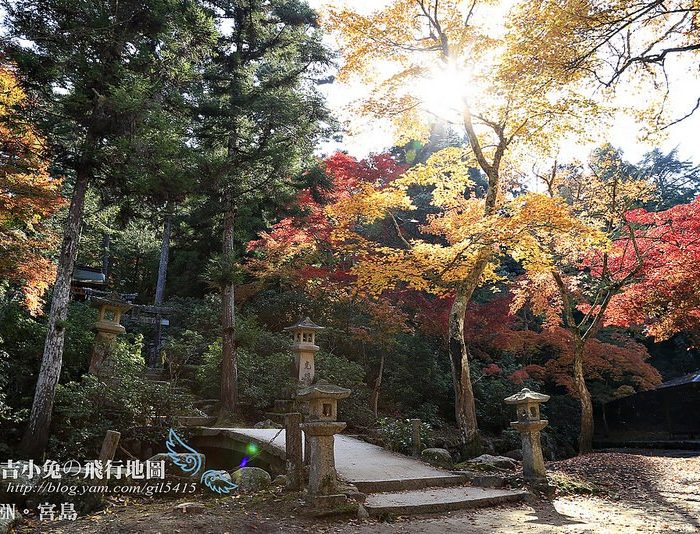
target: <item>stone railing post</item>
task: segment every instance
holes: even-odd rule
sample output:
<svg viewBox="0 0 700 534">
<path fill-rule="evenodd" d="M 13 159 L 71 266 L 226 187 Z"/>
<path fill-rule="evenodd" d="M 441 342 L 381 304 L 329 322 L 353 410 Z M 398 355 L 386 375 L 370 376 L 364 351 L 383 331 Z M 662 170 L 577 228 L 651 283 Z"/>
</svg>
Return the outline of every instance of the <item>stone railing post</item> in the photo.
<svg viewBox="0 0 700 534">
<path fill-rule="evenodd" d="M 301 429 L 302 415 L 299 413 L 287 413 L 284 418 L 285 426 L 286 462 L 287 478 L 288 476 L 287 487 L 292 490 L 298 491 L 302 489 L 304 484 L 303 467 L 302 430 Z"/>
<path fill-rule="evenodd" d="M 412 452 L 413 456 L 420 456 L 421 452 L 422 445 L 421 440 L 421 419 L 411 419 L 412 431 Z"/>
</svg>

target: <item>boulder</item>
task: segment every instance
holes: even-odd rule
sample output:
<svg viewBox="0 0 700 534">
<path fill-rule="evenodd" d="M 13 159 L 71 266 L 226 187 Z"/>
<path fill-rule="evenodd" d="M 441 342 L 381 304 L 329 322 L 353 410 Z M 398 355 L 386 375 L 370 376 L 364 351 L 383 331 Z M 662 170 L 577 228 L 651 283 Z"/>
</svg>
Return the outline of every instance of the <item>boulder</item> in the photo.
<svg viewBox="0 0 700 534">
<path fill-rule="evenodd" d="M 440 467 L 451 468 L 453 464 L 453 460 L 448 450 L 440 448 L 426 448 L 421 453 L 421 459 L 429 464 Z"/>
<path fill-rule="evenodd" d="M 174 463 L 169 453 L 160 453 L 151 457 L 146 461 L 151 462 L 156 462 L 165 461 L 165 471 L 167 476 L 186 477 L 199 480 L 206 467 L 206 459 L 204 454 L 197 453 L 201 460 L 200 464 L 201 466 L 199 470 L 193 473 L 187 473 Z M 181 462 L 186 464 L 188 457 L 192 457 L 192 453 L 182 453 L 174 455 Z"/>
<path fill-rule="evenodd" d="M 277 476 L 276 476 L 272 483 L 273 486 L 277 486 L 286 487 L 286 486 L 288 482 L 288 478 L 285 474 L 281 474 Z"/>
<path fill-rule="evenodd" d="M 487 454 L 484 454 L 468 461 L 468 462 L 474 465 L 487 466 L 502 469 L 509 469 L 513 470 L 517 468 L 517 463 L 514 459 L 504 456 L 495 456 Z"/>
<path fill-rule="evenodd" d="M 515 449 L 507 451 L 502 455 L 504 456 L 518 461 L 522 461 L 522 449 Z"/>
<path fill-rule="evenodd" d="M 234 483 L 238 485 L 238 491 L 245 493 L 256 492 L 266 488 L 272 483 L 271 475 L 263 469 L 255 467 L 243 467 L 231 473 L 231 476 Z"/>
<path fill-rule="evenodd" d="M 369 519 L 369 514 L 365 507 L 361 504 L 359 506 L 358 504 L 357 514 L 357 518 L 360 520 L 365 520 Z"/>
</svg>

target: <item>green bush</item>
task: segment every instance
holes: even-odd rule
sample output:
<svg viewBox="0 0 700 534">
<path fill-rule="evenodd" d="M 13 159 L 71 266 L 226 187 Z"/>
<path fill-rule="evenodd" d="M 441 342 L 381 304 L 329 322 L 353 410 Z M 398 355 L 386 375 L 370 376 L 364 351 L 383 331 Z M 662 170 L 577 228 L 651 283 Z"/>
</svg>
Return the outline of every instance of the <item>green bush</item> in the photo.
<svg viewBox="0 0 700 534">
<path fill-rule="evenodd" d="M 144 376 L 145 370 L 140 350 L 142 339 L 138 336 L 130 340 L 119 340 L 113 356 L 114 367 L 110 378 L 103 379 L 90 375 L 83 376 L 80 382 L 71 382 L 59 385 L 57 389 L 49 450 L 49 457 L 57 459 L 73 458 L 78 459 L 95 458 L 107 430 L 116 430 L 122 432 L 122 439 L 133 437 L 147 440 L 150 436 L 145 436 L 143 427 L 152 427 L 152 441 L 159 441 L 165 437 L 166 429 L 173 425 L 173 416 L 191 414 L 192 398 L 170 385 L 147 380 Z"/>
<path fill-rule="evenodd" d="M 266 408 L 273 404 L 274 400 L 284 398 L 289 393 L 289 389 L 292 385 L 291 369 L 292 357 L 290 353 L 278 352 L 270 354 L 259 354 L 253 353 L 248 349 L 238 347 L 237 352 L 239 390 L 241 397 L 251 402 L 258 408 Z M 222 351 L 221 340 L 217 340 L 207 348 L 202 359 L 202 363 L 195 374 L 199 390 L 202 395 L 218 398 L 220 391 Z"/>
<path fill-rule="evenodd" d="M 410 419 L 379 418 L 377 422 L 379 428 L 379 432 L 387 448 L 394 451 L 406 454 L 411 454 L 413 447 L 412 432 L 412 424 Z M 420 432 L 422 448 L 430 447 L 432 443 L 431 428 L 427 423 L 421 422 Z"/>
</svg>

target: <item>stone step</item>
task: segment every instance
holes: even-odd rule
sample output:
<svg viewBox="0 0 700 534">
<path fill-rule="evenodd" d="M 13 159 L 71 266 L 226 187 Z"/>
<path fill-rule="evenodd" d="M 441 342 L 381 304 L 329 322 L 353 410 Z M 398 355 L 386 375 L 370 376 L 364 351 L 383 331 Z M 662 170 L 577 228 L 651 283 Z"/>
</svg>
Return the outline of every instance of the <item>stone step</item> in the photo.
<svg viewBox="0 0 700 534">
<path fill-rule="evenodd" d="M 404 478 L 381 479 L 373 480 L 359 480 L 353 479 L 352 482 L 362 493 L 398 492 L 410 490 L 420 490 L 426 488 L 460 486 L 469 481 L 467 476 L 460 474 L 450 474 L 446 473 L 445 475 L 418 477 L 411 478 L 409 475 Z"/>
<path fill-rule="evenodd" d="M 385 514 L 400 515 L 408 515 L 428 513 L 435 513 L 488 506 L 492 506 L 521 501 L 530 494 L 526 491 L 520 490 L 507 490 L 479 488 L 464 486 L 457 487 L 433 487 L 401 492 L 392 492 L 376 493 L 368 495 L 364 505 L 370 516 L 381 516 Z"/>
</svg>

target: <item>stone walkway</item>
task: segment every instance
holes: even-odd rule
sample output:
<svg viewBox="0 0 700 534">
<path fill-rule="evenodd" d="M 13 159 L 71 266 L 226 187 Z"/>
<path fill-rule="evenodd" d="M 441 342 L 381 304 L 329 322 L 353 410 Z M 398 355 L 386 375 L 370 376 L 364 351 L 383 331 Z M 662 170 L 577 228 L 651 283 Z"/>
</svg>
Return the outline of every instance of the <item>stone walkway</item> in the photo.
<svg viewBox="0 0 700 534">
<path fill-rule="evenodd" d="M 360 491 L 369 495 L 365 506 L 371 515 L 432 513 L 502 504 L 522 500 L 528 492 L 520 491 L 491 489 L 466 486 L 467 477 L 434 467 L 417 459 L 395 453 L 347 435 L 335 435 L 335 455 L 336 469 L 340 477 L 356 486 Z M 265 429 L 228 428 L 224 429 L 202 429 L 208 433 L 215 432 L 240 442 L 252 441 L 270 453 L 282 458 L 285 454 L 285 435 L 283 430 Z"/>
<path fill-rule="evenodd" d="M 351 482 L 421 479 L 451 478 L 455 476 L 447 471 L 435 468 L 423 462 L 385 449 L 346 435 L 335 435 L 335 447 L 336 469 L 341 476 Z M 229 430 L 234 435 L 247 436 L 258 444 L 267 443 L 284 458 L 285 452 L 285 433 L 274 429 L 260 429 L 232 428 L 219 430 Z"/>
</svg>

